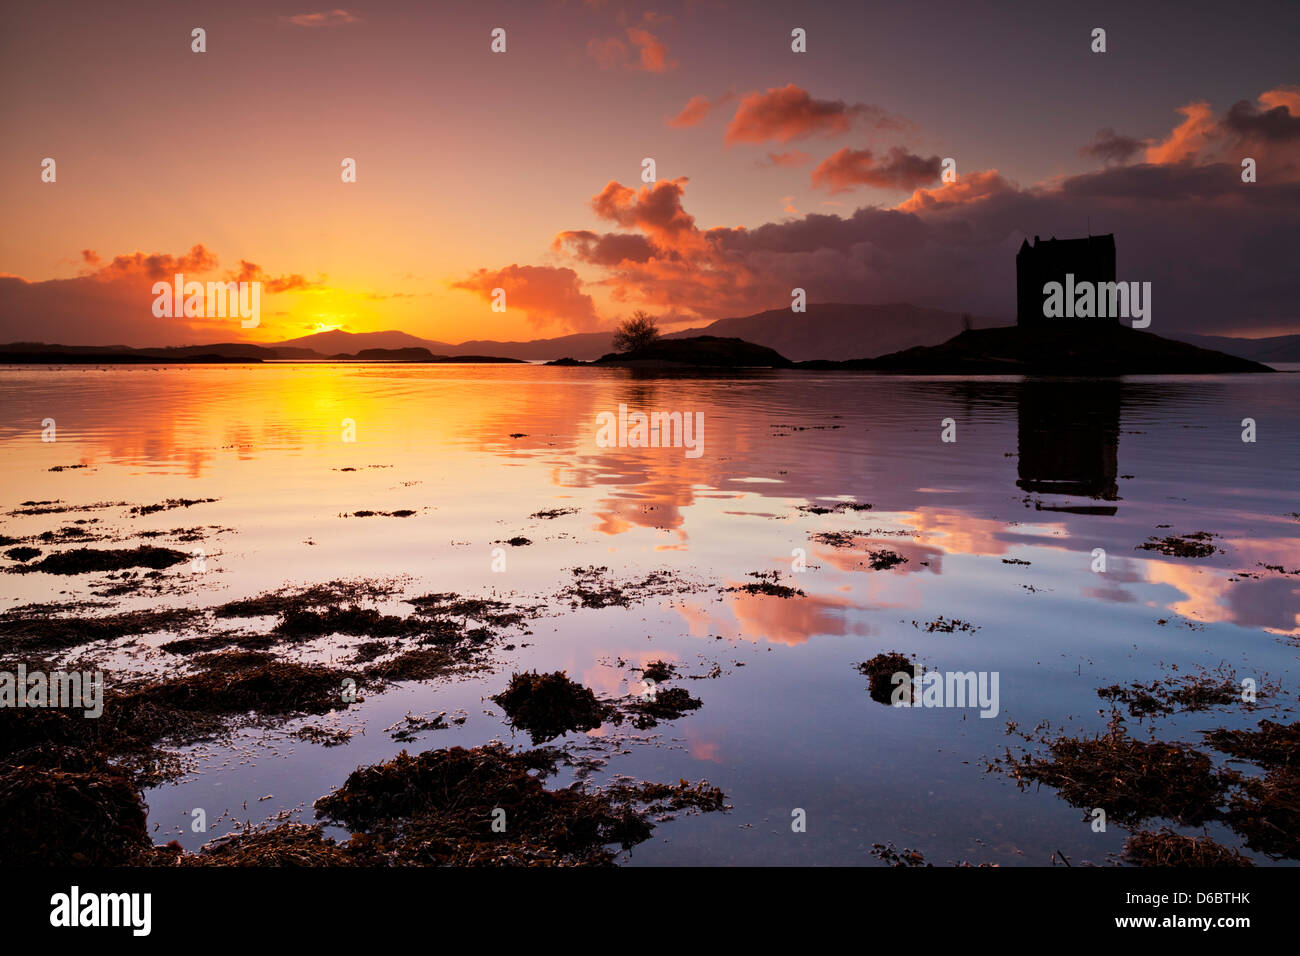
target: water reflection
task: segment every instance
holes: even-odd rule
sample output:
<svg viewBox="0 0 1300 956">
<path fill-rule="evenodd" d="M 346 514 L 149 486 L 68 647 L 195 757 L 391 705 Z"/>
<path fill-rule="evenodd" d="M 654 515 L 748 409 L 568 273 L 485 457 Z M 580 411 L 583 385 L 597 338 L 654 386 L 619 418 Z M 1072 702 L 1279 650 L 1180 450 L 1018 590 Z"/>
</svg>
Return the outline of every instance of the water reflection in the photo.
<svg viewBox="0 0 1300 956">
<path fill-rule="evenodd" d="M 205 606 L 262 592 L 281 583 L 392 576 L 410 592 L 494 593 L 546 605 L 502 667 L 565 671 L 610 696 L 629 692 L 636 668 L 657 658 L 679 664 L 705 706 L 663 732 L 667 746 L 638 748 L 612 769 L 646 779 L 711 778 L 739 809 L 719 823 L 699 817 L 640 858 L 689 861 L 689 832 L 742 862 L 857 862 L 871 840 L 922 840 L 935 858 L 986 856 L 963 842 L 976 833 L 1008 863 L 1024 862 L 1019 847 L 1092 855 L 1098 840 L 1068 807 L 1059 818 L 1024 811 L 1028 796 L 988 781 L 979 758 L 1005 746 L 1001 723 L 930 711 L 905 713 L 871 703 L 852 664 L 887 650 L 915 653 L 938 667 L 1000 671 L 1007 715 L 1025 725 L 1096 712 L 1098 684 L 1157 678 L 1165 662 L 1215 665 L 1228 658 L 1283 678 L 1295 651 L 1281 636 L 1300 635 L 1300 526 L 1294 474 L 1300 459 L 1300 381 L 1278 376 L 1112 382 L 917 379 L 771 372 L 712 376 L 553 367 L 285 367 L 0 372 L 0 507 L 9 512 L 25 499 L 142 504 L 173 498 L 219 498 L 195 508 L 130 517 L 126 507 L 93 512 L 110 536 L 201 525 L 227 528 L 202 580 L 175 601 Z M 507 733 L 484 699 L 501 689 L 500 671 L 448 686 L 413 686 L 373 698 L 375 730 L 336 750 L 300 749 L 278 772 L 269 757 L 243 759 L 148 797 L 154 813 L 169 826 L 195 806 L 239 807 L 245 795 L 275 794 L 265 813 L 308 804 L 360 764 L 390 757 L 399 745 L 379 731 L 409 711 L 465 709 L 468 724 L 425 739 L 428 746 L 473 745 Z M 596 444 L 596 415 L 619 408 L 704 412 L 706 454 L 692 460 L 679 449 L 602 448 Z M 579 566 L 607 566 L 611 580 L 635 581 L 661 570 L 700 588 L 622 607 L 582 610 L 554 598 Z M 65 604 L 86 594 L 83 580 L 6 574 L 7 599 Z M 1138 548 L 1150 535 L 1209 530 L 1223 553 L 1193 561 Z M 823 808 L 827 821 L 801 842 L 772 834 L 766 822 L 805 804 Z M 3 532 L 17 538 L 57 529 L 75 516 L 5 516 Z M 518 535 L 531 543 L 508 550 L 509 573 L 491 572 L 492 543 Z M 793 597 L 743 589 L 775 571 Z M 1261 444 L 1242 444 L 1237 423 L 1248 414 L 1261 422 Z M 407 519 L 343 517 L 361 508 L 413 510 Z M 926 630 L 938 616 L 972 623 L 978 632 Z M 40 443 L 39 422 L 48 415 L 59 421 L 59 443 Z M 1106 574 L 1089 570 L 1096 547 L 1111 555 Z M 958 442 L 940 441 L 943 419 L 958 421 Z M 341 419 L 357 421 L 357 442 L 340 441 Z M 795 550 L 806 551 L 808 571 L 793 572 Z M 872 562 L 884 550 L 906 561 Z"/>
<path fill-rule="evenodd" d="M 1017 402 L 1018 442 L 1018 487 L 1031 493 L 1085 497 L 1105 501 L 1118 501 L 1118 451 L 1122 385 L 1117 381 L 1052 382 L 1029 380 L 1019 386 Z M 1088 514 L 1114 515 L 1117 506 L 1039 503 L 1040 510 Z"/>
<path fill-rule="evenodd" d="M 764 599 L 732 601 L 727 617 L 747 620 L 789 642 L 813 633 L 852 634 L 844 608 L 916 607 L 929 580 L 960 586 L 974 569 L 951 558 L 1009 558 L 1030 551 L 1067 555 L 1070 568 L 1099 545 L 1115 557 L 1106 577 L 1062 575 L 1047 586 L 1116 606 L 1157 604 L 1171 614 L 1289 633 L 1296 630 L 1298 545 L 1294 476 L 1300 444 L 1295 384 L 1288 375 L 1123 381 L 957 380 L 768 372 L 716 374 L 519 367 L 276 366 L 267 368 L 4 370 L 0 440 L 10 465 L 0 477 L 5 502 L 61 497 L 73 502 L 209 496 L 223 499 L 214 518 L 239 531 L 247 577 L 265 584 L 291 566 L 302 573 L 395 573 L 446 561 L 447 541 L 466 549 L 519 532 L 536 541 L 537 573 L 624 556 L 686 564 L 728 579 L 789 564 L 790 549 L 802 546 L 823 570 L 802 585 L 826 606 L 814 612 L 763 611 Z M 693 460 L 674 448 L 603 448 L 596 445 L 596 415 L 622 405 L 645 411 L 703 412 L 706 454 Z M 1196 562 L 1134 549 L 1166 523 L 1178 531 L 1218 533 L 1224 554 Z M 385 527 L 338 518 L 361 507 L 420 510 L 420 516 Z M 864 567 L 864 552 L 892 548 L 909 560 L 883 573 Z M 558 504 L 579 509 L 573 524 L 526 522 L 529 514 Z M 814 515 L 797 506 L 844 500 L 873 505 L 870 511 Z M 1242 444 L 1236 423 L 1247 414 L 1261 421 L 1261 444 Z M 58 418 L 60 442 L 49 446 L 34 439 L 44 416 Z M 825 546 L 810 536 L 827 530 L 855 535 L 851 548 Z M 941 420 L 958 420 L 959 442 L 939 441 Z M 12 519 L 24 533 L 43 533 L 50 521 Z M 343 418 L 357 421 L 357 443 L 340 441 Z M 47 469 L 75 463 L 90 467 L 51 476 Z M 293 550 L 309 538 L 315 551 Z"/>
</svg>

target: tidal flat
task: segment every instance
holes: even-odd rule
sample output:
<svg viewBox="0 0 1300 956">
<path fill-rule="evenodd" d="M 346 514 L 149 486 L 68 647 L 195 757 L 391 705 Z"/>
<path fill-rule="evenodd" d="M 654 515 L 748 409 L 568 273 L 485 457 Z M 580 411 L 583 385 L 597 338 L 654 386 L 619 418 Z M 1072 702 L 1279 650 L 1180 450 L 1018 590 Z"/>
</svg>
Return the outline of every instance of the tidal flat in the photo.
<svg viewBox="0 0 1300 956">
<path fill-rule="evenodd" d="M 1283 865 L 1297 861 L 1296 653 L 1300 643 L 1300 533 L 1294 475 L 1300 462 L 1300 381 L 1294 374 L 1043 381 L 763 372 L 673 374 L 531 366 L 276 365 L 1 369 L 0 672 L 101 672 L 103 713 L 0 705 L 0 843 L 9 863 L 192 865 Z M 597 441 L 599 415 L 621 407 L 702 414 L 709 444 L 698 459 L 669 448 L 612 448 Z M 892 706 L 892 675 L 995 675 L 999 706 Z M 57 419 L 57 442 L 40 441 L 42 419 Z M 1241 441 L 1242 418 L 1259 422 L 1257 442 Z"/>
</svg>

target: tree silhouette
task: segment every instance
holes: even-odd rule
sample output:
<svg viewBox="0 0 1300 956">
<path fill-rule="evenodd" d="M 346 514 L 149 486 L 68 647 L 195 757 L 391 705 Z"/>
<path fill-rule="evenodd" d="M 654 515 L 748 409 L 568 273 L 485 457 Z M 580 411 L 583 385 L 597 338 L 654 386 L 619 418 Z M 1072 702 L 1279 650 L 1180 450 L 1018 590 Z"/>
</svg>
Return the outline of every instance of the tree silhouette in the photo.
<svg viewBox="0 0 1300 956">
<path fill-rule="evenodd" d="M 620 324 L 614 333 L 612 343 L 616 352 L 623 353 L 637 351 L 648 346 L 658 338 L 659 332 L 654 318 L 644 311 L 637 310 L 631 317 Z"/>
</svg>

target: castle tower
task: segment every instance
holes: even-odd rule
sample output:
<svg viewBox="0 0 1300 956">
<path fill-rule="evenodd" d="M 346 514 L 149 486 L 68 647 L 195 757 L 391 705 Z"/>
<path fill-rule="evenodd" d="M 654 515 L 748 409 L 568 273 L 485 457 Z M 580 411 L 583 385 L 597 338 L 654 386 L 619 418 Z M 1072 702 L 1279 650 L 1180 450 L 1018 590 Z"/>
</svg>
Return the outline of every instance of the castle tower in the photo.
<svg viewBox="0 0 1300 956">
<path fill-rule="evenodd" d="M 1116 278 L 1116 253 L 1113 233 L 1076 239 L 1056 239 L 1042 240 L 1036 235 L 1032 245 L 1025 239 L 1017 254 L 1017 325 L 1021 326 L 1068 320 L 1048 319 L 1044 316 L 1044 285 L 1049 282 L 1065 283 L 1067 273 L 1074 275 L 1074 282 L 1114 282 Z M 1077 321 L 1118 321 L 1112 318 L 1104 319 L 1083 319 Z"/>
</svg>

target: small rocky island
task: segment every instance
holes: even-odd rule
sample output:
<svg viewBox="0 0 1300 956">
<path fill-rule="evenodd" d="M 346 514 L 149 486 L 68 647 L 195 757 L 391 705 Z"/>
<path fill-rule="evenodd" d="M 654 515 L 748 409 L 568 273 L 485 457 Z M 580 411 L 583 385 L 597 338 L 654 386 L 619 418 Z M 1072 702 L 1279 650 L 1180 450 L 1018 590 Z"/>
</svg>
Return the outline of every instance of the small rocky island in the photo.
<svg viewBox="0 0 1300 956">
<path fill-rule="evenodd" d="M 671 339 L 659 338 L 630 351 L 610 353 L 591 363 L 564 358 L 549 365 L 648 368 L 758 368 L 873 372 L 890 374 L 949 375 L 1111 376 L 1155 374 L 1215 374 L 1275 371 L 1266 365 L 1115 324 L 1061 323 L 965 330 L 940 345 L 917 347 L 872 358 L 792 362 L 772 349 L 740 339 L 705 336 Z"/>
<path fill-rule="evenodd" d="M 689 338 L 669 339 L 656 339 L 647 345 L 628 352 L 607 353 L 591 365 L 602 366 L 651 367 L 678 367 L 699 366 L 715 368 L 790 368 L 792 363 L 773 349 L 740 339 L 711 336 L 698 336 Z"/>
<path fill-rule="evenodd" d="M 1117 324 L 1060 323 L 1028 326 L 1023 325 L 964 331 L 941 345 L 917 347 L 873 358 L 842 361 L 813 361 L 797 363 L 796 368 L 869 371 L 897 374 L 1077 376 L 1107 376 L 1173 374 L 1218 374 L 1275 371 L 1266 365 Z"/>
</svg>

